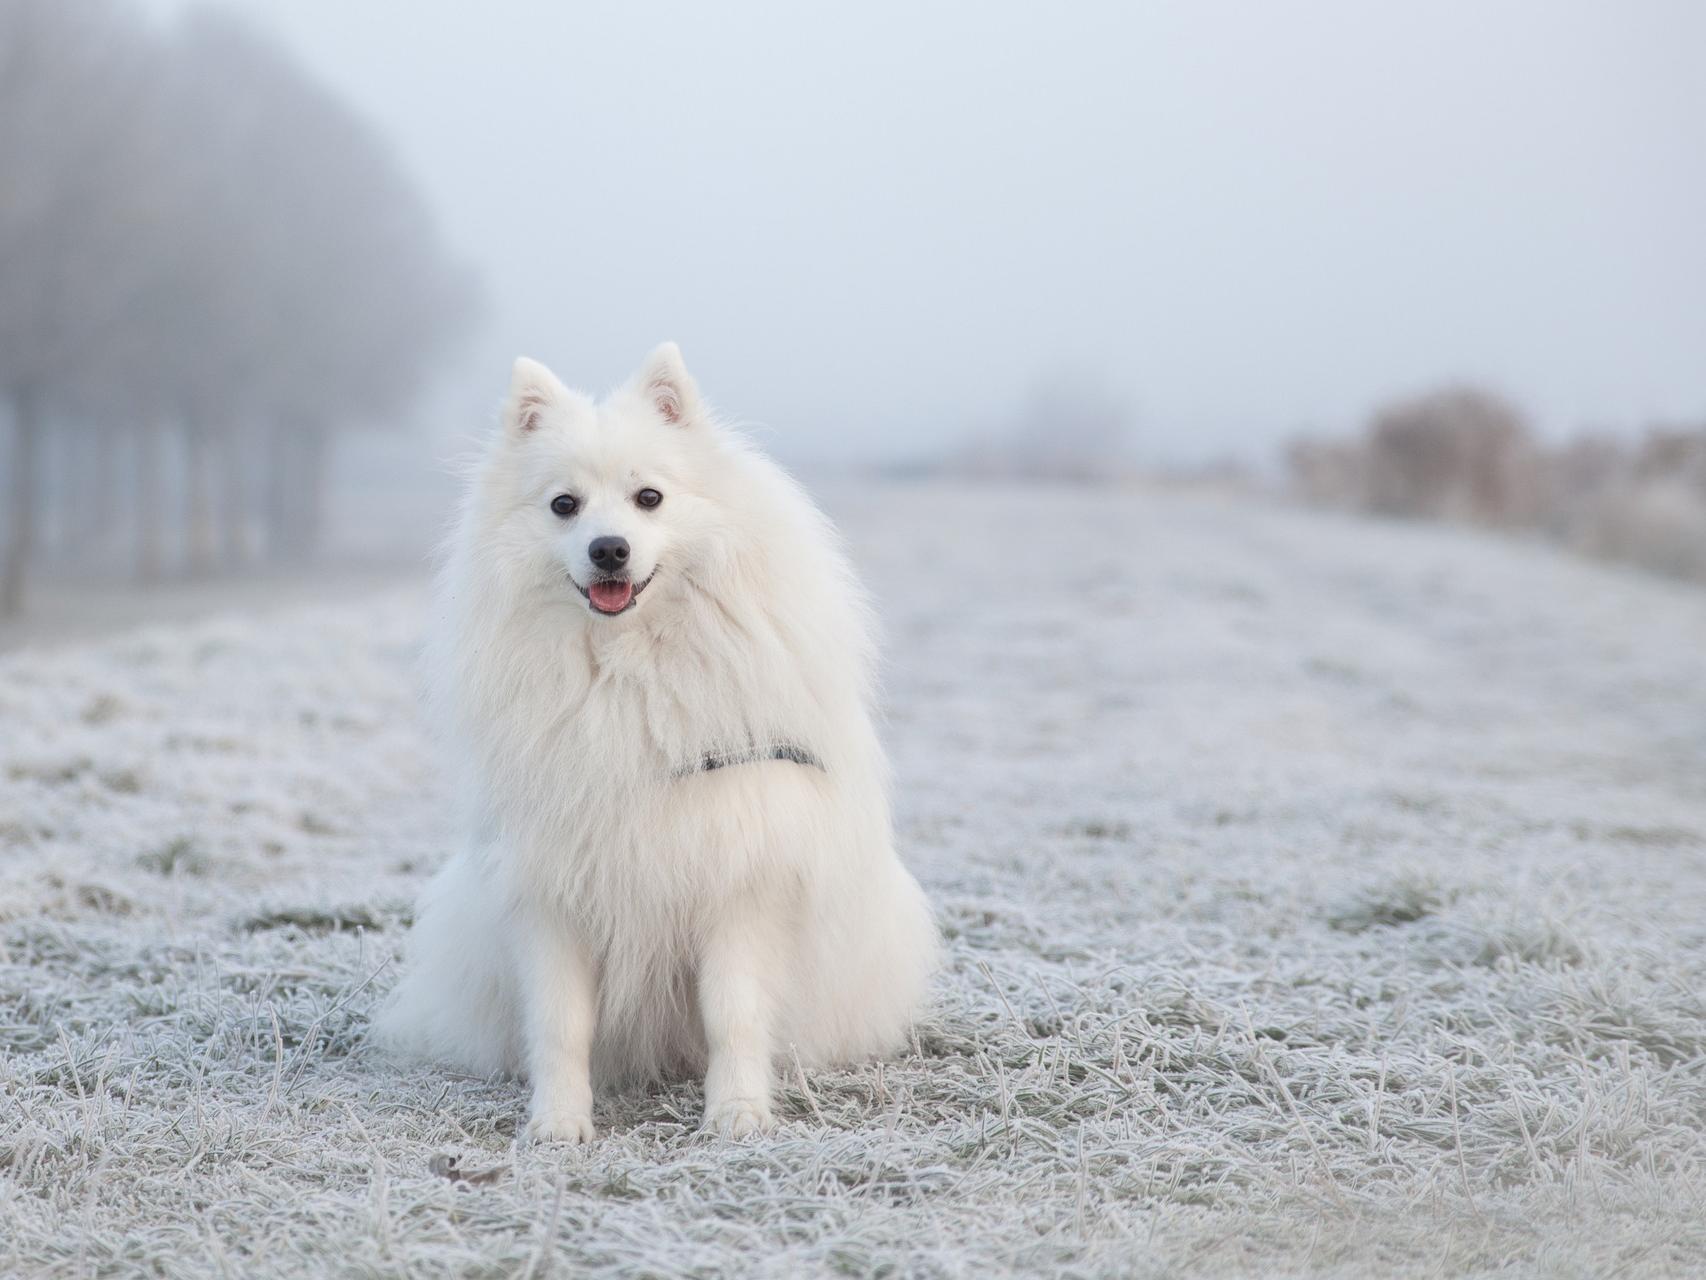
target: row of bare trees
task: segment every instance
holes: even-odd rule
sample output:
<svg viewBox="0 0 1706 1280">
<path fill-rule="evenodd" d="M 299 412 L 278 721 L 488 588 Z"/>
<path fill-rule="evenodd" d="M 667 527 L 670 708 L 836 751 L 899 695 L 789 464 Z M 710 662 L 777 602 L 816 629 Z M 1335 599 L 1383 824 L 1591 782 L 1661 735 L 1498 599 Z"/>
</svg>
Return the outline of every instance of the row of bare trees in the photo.
<svg viewBox="0 0 1706 1280">
<path fill-rule="evenodd" d="M 1481 388 L 1455 387 L 1396 402 L 1377 411 L 1360 439 L 1300 438 L 1288 446 L 1287 461 L 1293 491 L 1313 504 L 1405 517 L 1450 520 L 1509 529 L 1535 529 L 1587 553 L 1633 562 L 1656 571 L 1706 581 L 1706 426 L 1654 426 L 1637 438 L 1587 434 L 1559 447 L 1541 442 L 1515 405 Z"/>
<path fill-rule="evenodd" d="M 55 554 L 89 552 L 126 562 L 141 576 L 312 554 L 319 534 L 328 455 L 335 432 L 394 421 L 471 312 L 474 292 L 468 276 L 448 258 L 424 204 L 371 127 L 246 25 L 218 11 L 196 11 L 164 30 L 123 0 L 5 0 L 0 5 L 0 421 L 10 419 L 0 544 L 0 614 L 22 608 L 26 572 L 52 528 Z"/>
</svg>

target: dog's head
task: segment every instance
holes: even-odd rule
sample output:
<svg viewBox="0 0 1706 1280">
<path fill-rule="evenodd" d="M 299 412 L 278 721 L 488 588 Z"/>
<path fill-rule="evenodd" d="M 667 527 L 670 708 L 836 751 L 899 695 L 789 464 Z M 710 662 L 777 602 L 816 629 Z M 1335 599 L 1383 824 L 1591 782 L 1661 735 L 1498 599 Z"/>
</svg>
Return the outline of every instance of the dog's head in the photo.
<svg viewBox="0 0 1706 1280">
<path fill-rule="evenodd" d="M 634 378 L 600 402 L 568 388 L 540 362 L 518 358 L 502 413 L 502 434 L 488 460 L 487 493 L 501 556 L 576 593 L 591 616 L 607 620 L 638 610 L 654 579 L 690 565 L 694 532 L 708 514 L 697 484 L 714 448 L 708 414 L 673 342 L 657 347 Z"/>
</svg>

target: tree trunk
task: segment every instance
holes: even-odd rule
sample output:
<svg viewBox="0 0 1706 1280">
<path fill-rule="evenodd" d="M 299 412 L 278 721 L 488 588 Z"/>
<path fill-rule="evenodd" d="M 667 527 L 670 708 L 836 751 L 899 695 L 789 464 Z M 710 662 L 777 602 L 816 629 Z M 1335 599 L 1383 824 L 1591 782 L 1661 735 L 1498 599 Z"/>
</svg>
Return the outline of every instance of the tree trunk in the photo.
<svg viewBox="0 0 1706 1280">
<path fill-rule="evenodd" d="M 268 424 L 266 441 L 267 459 L 264 497 L 266 514 L 268 555 L 275 563 L 291 559 L 293 538 L 292 534 L 294 505 L 292 496 L 295 485 L 291 438 L 292 428 L 288 423 L 276 421 Z"/>
<path fill-rule="evenodd" d="M 26 573 L 34 550 L 33 541 L 36 530 L 37 462 L 40 452 L 42 427 L 36 397 L 29 388 L 15 388 L 11 397 L 13 440 L 5 546 L 0 558 L 0 616 L 17 616 L 24 606 Z"/>
<path fill-rule="evenodd" d="M 241 567 L 249 558 L 250 483 L 246 468 L 249 434 L 233 425 L 228 429 L 220 443 L 221 474 L 223 478 L 220 508 L 223 559 L 227 570 Z"/>
<path fill-rule="evenodd" d="M 74 564 L 106 573 L 119 549 L 127 486 L 121 467 L 125 433 L 106 421 L 90 420 L 67 432 L 70 466 L 58 496 L 65 510 L 61 520 L 63 551 Z"/>
<path fill-rule="evenodd" d="M 323 532 L 328 476 L 328 446 L 327 432 L 321 423 L 307 423 L 300 434 L 299 444 L 301 460 L 298 497 L 302 515 L 299 537 L 300 556 L 306 561 L 318 555 Z"/>
<path fill-rule="evenodd" d="M 137 434 L 137 481 L 134 492 L 136 522 L 137 574 L 144 581 L 155 581 L 161 576 L 164 566 L 163 524 L 164 506 L 163 466 L 164 432 L 160 423 L 152 418 L 140 424 Z"/>
<path fill-rule="evenodd" d="M 204 422 L 193 417 L 186 420 L 184 429 L 185 451 L 187 537 L 186 566 L 191 576 L 204 576 L 214 568 L 216 541 L 212 492 L 213 443 L 211 433 Z"/>
<path fill-rule="evenodd" d="M 266 499 L 271 553 L 277 560 L 298 562 L 312 558 L 318 548 L 323 524 L 327 461 L 327 432 L 321 424 L 300 420 L 273 424 L 270 433 L 270 464 L 268 470 Z"/>
<path fill-rule="evenodd" d="M 66 560 L 74 548 L 73 522 L 80 495 L 73 492 L 81 461 L 81 433 L 71 421 L 61 418 L 57 430 L 41 439 L 36 456 L 35 502 L 36 515 L 30 541 L 33 567 L 38 570 Z"/>
</svg>

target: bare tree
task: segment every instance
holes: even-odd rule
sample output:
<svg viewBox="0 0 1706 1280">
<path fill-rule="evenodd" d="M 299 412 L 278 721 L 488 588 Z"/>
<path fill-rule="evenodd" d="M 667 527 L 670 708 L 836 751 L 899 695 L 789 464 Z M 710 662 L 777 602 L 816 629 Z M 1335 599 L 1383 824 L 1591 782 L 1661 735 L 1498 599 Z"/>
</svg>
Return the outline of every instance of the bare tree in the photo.
<svg viewBox="0 0 1706 1280">
<path fill-rule="evenodd" d="M 200 281 L 189 300 L 225 358 L 200 397 L 224 402 L 217 423 L 227 453 L 264 456 L 270 547 L 277 555 L 310 555 L 318 541 L 327 465 L 333 435 L 350 424 L 382 422 L 404 408 L 446 343 L 466 321 L 475 294 L 471 281 L 447 259 L 429 215 L 382 141 L 368 126 L 242 24 L 210 11 L 187 23 L 182 39 L 190 115 L 221 122 L 204 153 L 216 156 L 210 200 L 222 244 L 259 274 L 242 278 L 215 271 Z M 248 104 L 241 112 L 221 109 L 235 98 Z M 211 452 L 216 443 L 205 435 L 195 447 Z"/>
<path fill-rule="evenodd" d="M 0 585 L 0 612 L 21 607 L 26 567 L 38 551 L 42 499 L 65 501 L 91 474 L 110 469 L 122 439 L 135 459 L 135 558 L 143 575 L 159 574 L 173 545 L 193 572 L 242 561 L 256 553 L 308 555 L 317 541 L 328 457 L 337 431 L 396 419 L 471 311 L 474 288 L 449 258 L 419 197 L 370 127 L 241 21 L 203 10 L 161 34 L 119 0 L 8 0 L 0 9 L 0 306 L 0 399 L 12 436 Z M 56 438 L 55 482 L 47 483 L 44 456 Z M 62 537 L 60 549 L 91 545 L 93 538 Z M 62 506 L 74 533 L 79 511 Z"/>
<path fill-rule="evenodd" d="M 25 573 L 38 535 L 41 464 L 51 415 L 70 406 L 95 408 L 107 381 L 103 358 L 135 282 L 121 226 L 115 224 L 109 198 L 135 176 L 125 130 L 146 92 L 148 40 L 130 13 L 104 0 L 11 0 L 0 11 L 0 172 L 7 176 L 0 186 L 0 390 L 9 411 L 12 438 L 4 551 L 0 559 L 0 614 L 16 612 L 22 605 Z"/>
</svg>

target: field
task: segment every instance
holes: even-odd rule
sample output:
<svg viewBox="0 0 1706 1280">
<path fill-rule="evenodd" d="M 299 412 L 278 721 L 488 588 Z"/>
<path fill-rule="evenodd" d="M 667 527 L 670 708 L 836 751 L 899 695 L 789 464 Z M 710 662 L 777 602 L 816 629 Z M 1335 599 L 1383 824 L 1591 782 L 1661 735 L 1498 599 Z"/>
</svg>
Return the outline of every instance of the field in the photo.
<svg viewBox="0 0 1706 1280">
<path fill-rule="evenodd" d="M 874 487 L 834 499 L 889 632 L 886 704 L 902 849 L 935 900 L 948 948 L 935 1006 L 901 1059 L 842 1072 L 788 1073 L 776 1133 L 736 1145 L 697 1135 L 698 1086 L 600 1100 L 601 1141 L 583 1149 L 516 1145 L 523 1087 L 389 1061 L 363 1043 L 370 1015 L 393 981 L 414 893 L 447 850 L 441 782 L 419 726 L 412 663 L 425 607 L 419 587 L 257 618 L 178 623 L 0 657 L 0 1275 L 501 1275 L 1650 1276 L 1706 1271 L 1706 592 L 1451 529 L 1365 523 L 1176 493 Z"/>
</svg>

